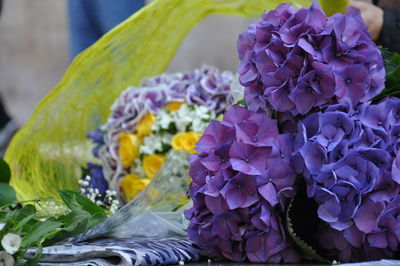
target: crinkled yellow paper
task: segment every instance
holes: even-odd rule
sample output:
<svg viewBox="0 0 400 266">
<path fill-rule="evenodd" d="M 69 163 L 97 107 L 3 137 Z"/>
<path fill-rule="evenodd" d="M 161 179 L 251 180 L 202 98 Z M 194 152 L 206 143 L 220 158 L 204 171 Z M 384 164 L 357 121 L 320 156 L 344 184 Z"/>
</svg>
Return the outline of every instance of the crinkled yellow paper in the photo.
<svg viewBox="0 0 400 266">
<path fill-rule="evenodd" d="M 130 85 L 138 85 L 143 78 L 155 76 L 163 72 L 187 33 L 206 16 L 213 14 L 220 14 L 246 16 L 258 16 L 265 10 L 273 9 L 280 3 L 286 1 L 274 0 L 156 0 L 126 20 L 77 57 L 70 66 L 59 84 L 41 102 L 28 122 L 13 140 L 5 156 L 12 169 L 12 184 L 16 189 L 20 200 L 26 200 L 40 197 L 55 196 L 58 189 L 76 189 L 81 167 L 90 159 L 90 144 L 85 136 L 88 131 L 93 130 L 106 121 L 111 105 L 123 89 Z M 293 3 L 299 6 L 311 4 L 311 0 L 297 0 Z"/>
</svg>

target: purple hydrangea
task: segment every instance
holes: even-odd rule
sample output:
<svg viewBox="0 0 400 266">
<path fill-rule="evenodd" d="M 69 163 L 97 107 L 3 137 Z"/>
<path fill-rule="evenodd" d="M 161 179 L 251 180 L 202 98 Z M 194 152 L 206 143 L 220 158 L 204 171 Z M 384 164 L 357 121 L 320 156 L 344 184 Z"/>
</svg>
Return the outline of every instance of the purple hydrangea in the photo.
<svg viewBox="0 0 400 266">
<path fill-rule="evenodd" d="M 159 76 L 144 80 L 140 87 L 130 87 L 122 93 L 120 97 L 115 102 L 111 108 L 112 111 L 106 124 L 102 126 L 103 135 L 111 132 L 112 135 L 121 132 L 133 132 L 137 124 L 145 115 L 149 111 L 154 113 L 158 113 L 160 109 L 164 108 L 169 102 L 186 102 L 190 105 L 200 104 L 219 114 L 234 102 L 230 85 L 233 79 L 233 74 L 227 71 L 221 72 L 217 69 L 213 67 L 204 66 L 200 69 L 197 69 L 190 73 L 163 74 Z"/>
<path fill-rule="evenodd" d="M 400 100 L 395 98 L 388 98 L 377 104 L 365 103 L 352 110 L 347 104 L 333 105 L 321 112 L 309 115 L 299 123 L 299 133 L 296 140 L 296 146 L 300 148 L 294 156 L 293 162 L 297 169 L 306 179 L 308 196 L 314 198 L 318 205 L 318 216 L 325 224 L 318 235 L 321 245 L 331 252 L 338 252 L 341 262 L 357 261 L 386 258 L 392 258 L 400 242 L 398 211 L 400 186 L 399 169 L 398 140 L 400 136 L 398 130 L 400 123 L 398 112 L 400 105 Z"/>
<path fill-rule="evenodd" d="M 226 258 L 235 261 L 269 262 L 273 263 L 286 262 L 295 262 L 300 260 L 299 255 L 293 247 L 283 228 L 281 218 L 288 199 L 294 195 L 293 187 L 296 177 L 296 173 L 289 160 L 293 151 L 294 136 L 289 134 L 279 134 L 277 122 L 266 115 L 253 112 L 239 106 L 233 106 L 226 112 L 222 122 L 212 121 L 197 144 L 197 154 L 193 155 L 190 162 L 191 166 L 189 173 L 193 181 L 190 186 L 190 195 L 193 201 L 193 207 L 185 213 L 190 222 L 188 232 L 190 239 L 204 249 L 208 256 L 218 259 Z"/>
<path fill-rule="evenodd" d="M 380 51 L 372 41 L 357 9 L 351 7 L 346 10 L 346 14 L 336 14 L 328 19 L 315 0 L 311 7 L 297 10 L 289 4 L 281 4 L 276 9 L 263 14 L 262 21 L 250 25 L 247 31 L 240 35 L 237 44 L 240 62 L 238 69 L 241 84 L 245 87 L 245 98 L 249 109 L 255 111 L 273 108 L 277 112 L 289 112 L 293 115 L 302 114 L 307 114 L 312 108 L 337 103 L 349 103 L 354 106 L 361 102 L 367 102 L 384 89 L 385 71 Z"/>
<path fill-rule="evenodd" d="M 139 87 L 130 87 L 121 93 L 120 97 L 116 100 L 111 108 L 111 113 L 106 124 L 102 125 L 100 129 L 89 133 L 88 137 L 94 141 L 95 145 L 92 153 L 102 161 L 103 173 L 111 189 L 119 191 L 119 179 L 129 173 L 130 169 L 122 167 L 118 152 L 120 140 L 120 134 L 124 132 L 135 132 L 137 124 L 150 112 L 156 114 L 170 102 L 185 102 L 189 105 L 200 105 L 205 106 L 218 115 L 225 111 L 234 102 L 232 90 L 230 85 L 233 80 L 233 74 L 228 71 L 220 71 L 214 67 L 205 66 L 188 73 L 165 74 L 144 80 Z"/>
</svg>

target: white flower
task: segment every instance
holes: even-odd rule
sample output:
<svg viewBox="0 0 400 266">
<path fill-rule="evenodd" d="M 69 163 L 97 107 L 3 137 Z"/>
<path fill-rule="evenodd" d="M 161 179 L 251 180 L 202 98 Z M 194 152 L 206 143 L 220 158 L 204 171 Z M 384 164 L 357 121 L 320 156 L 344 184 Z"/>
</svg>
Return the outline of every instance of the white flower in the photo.
<svg viewBox="0 0 400 266">
<path fill-rule="evenodd" d="M 6 251 L 10 254 L 12 254 L 16 253 L 19 249 L 21 244 L 22 238 L 18 235 L 11 233 L 6 233 L 8 234 L 4 235 L 2 241 L 1 239 L 1 243 L 5 251 Z"/>
<path fill-rule="evenodd" d="M 3 230 L 6 225 L 5 223 L 0 223 L 0 231 Z"/>
<path fill-rule="evenodd" d="M 6 252 L 4 251 L 0 251 L 0 266 L 14 266 L 15 264 L 15 262 L 13 256 L 12 256 Z"/>
<path fill-rule="evenodd" d="M 172 113 L 167 112 L 163 110 L 161 110 L 158 115 L 157 119 L 153 125 L 152 128 L 153 131 L 158 131 L 161 129 L 168 129 L 170 124 L 174 122 L 174 114 Z"/>
<path fill-rule="evenodd" d="M 167 144 L 171 143 L 172 135 L 168 134 L 153 134 L 144 138 L 142 146 L 141 145 L 139 149 L 140 153 L 145 154 L 153 154 L 162 150 L 163 146 L 163 144 Z"/>
<path fill-rule="evenodd" d="M 244 87 L 242 86 L 241 85 L 239 81 L 239 74 L 236 74 L 230 85 L 232 91 L 232 95 L 234 99 L 234 103 L 236 103 L 244 99 Z"/>
<path fill-rule="evenodd" d="M 197 117 L 205 119 L 210 118 L 210 111 L 207 107 L 203 106 L 196 106 L 195 111 L 195 113 Z"/>
</svg>

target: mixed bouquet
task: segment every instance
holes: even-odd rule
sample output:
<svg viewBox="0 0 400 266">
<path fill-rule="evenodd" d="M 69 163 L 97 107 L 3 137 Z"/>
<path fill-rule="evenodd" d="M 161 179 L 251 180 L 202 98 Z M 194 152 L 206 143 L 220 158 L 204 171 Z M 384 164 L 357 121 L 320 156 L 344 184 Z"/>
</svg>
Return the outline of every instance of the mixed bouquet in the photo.
<svg viewBox="0 0 400 266">
<path fill-rule="evenodd" d="M 83 260 L 82 249 L 87 257 L 98 256 L 96 252 L 106 252 L 115 259 L 111 249 L 130 263 L 156 264 L 198 260 L 200 250 L 211 259 L 271 263 L 293 263 L 305 260 L 317 260 L 325 263 L 340 262 L 354 262 L 399 257 L 400 231 L 400 103 L 398 88 L 400 82 L 400 56 L 379 48 L 372 42 L 357 9 L 348 8 L 345 13 L 327 17 L 315 0 L 311 7 L 298 10 L 286 3 L 262 15 L 262 21 L 251 24 L 247 31 L 240 35 L 237 44 L 240 62 L 238 70 L 240 84 L 245 88 L 243 105 L 236 105 L 234 78 L 230 72 L 221 72 L 211 67 L 204 67 L 189 73 L 165 74 L 143 81 L 140 86 L 127 88 L 113 105 L 107 123 L 88 135 L 94 143 L 93 153 L 98 160 L 88 164 L 80 181 L 82 195 L 73 191 L 59 191 L 62 206 L 52 198 L 18 203 L 14 189 L 9 185 L 10 171 L 7 165 L 0 159 L 0 264 L 13 265 L 15 261 L 37 264 L 43 254 L 50 257 L 57 253 L 59 261 Z M 187 194 L 186 176 L 188 172 L 192 180 L 188 190 L 193 204 L 184 214 L 189 222 L 187 233 L 192 243 L 187 238 L 179 201 Z M 64 241 L 65 249 L 41 249 Z M 130 239 L 139 236 L 149 236 L 141 242 Z M 154 182 L 137 197 L 154 176 Z M 119 203 L 131 202 L 119 210 Z M 188 165 L 187 154 L 192 154 Z M 187 153 L 174 153 L 180 149 Z"/>
<path fill-rule="evenodd" d="M 238 52 L 241 63 L 238 69 L 241 84 L 245 87 L 246 107 L 234 106 L 229 109 L 221 122 L 212 121 L 197 144 L 196 151 L 190 161 L 190 193 L 194 206 L 185 213 L 190 222 L 188 232 L 190 239 L 201 247 L 212 258 L 242 261 L 278 263 L 315 259 L 325 262 L 352 262 L 397 257 L 400 241 L 400 156 L 399 152 L 400 122 L 400 98 L 385 96 L 397 91 L 393 84 L 393 76 L 399 75 L 398 54 L 383 60 L 381 50 L 373 43 L 357 9 L 348 7 L 345 14 L 337 14 L 327 17 L 315 1 L 311 7 L 297 10 L 288 3 L 262 15 L 262 21 L 252 24 L 238 39 Z"/>
<path fill-rule="evenodd" d="M 90 189 L 95 191 L 95 200 L 103 202 L 109 198 L 107 194 L 109 190 L 116 191 L 117 195 L 122 202 L 127 202 L 134 198 L 150 181 L 174 150 L 183 150 L 189 153 L 194 153 L 195 144 L 210 121 L 214 119 L 233 103 L 233 97 L 230 85 L 233 79 L 232 72 L 220 72 L 214 68 L 205 66 L 190 73 L 165 74 L 143 81 L 140 88 L 130 87 L 124 91 L 114 104 L 107 123 L 97 130 L 88 134 L 96 144 L 93 153 L 101 160 L 101 164 L 88 163 L 88 179 L 83 188 L 84 192 Z M 177 153 L 175 160 L 175 175 L 184 176 L 188 172 L 187 156 L 183 153 Z"/>
</svg>

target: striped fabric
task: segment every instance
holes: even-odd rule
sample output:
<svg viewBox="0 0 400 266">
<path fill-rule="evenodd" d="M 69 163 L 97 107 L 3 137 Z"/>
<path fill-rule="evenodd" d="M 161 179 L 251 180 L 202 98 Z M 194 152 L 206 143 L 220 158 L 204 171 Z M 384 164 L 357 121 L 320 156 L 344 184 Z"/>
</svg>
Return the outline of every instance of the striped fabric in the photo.
<svg viewBox="0 0 400 266">
<path fill-rule="evenodd" d="M 100 266 L 119 265 L 164 265 L 177 264 L 180 262 L 199 261 L 200 255 L 198 247 L 185 238 L 168 238 L 166 239 L 99 239 L 86 242 L 70 243 L 66 243 L 44 248 L 41 260 L 39 265 L 71 265 L 75 266 L 86 265 L 96 265 Z M 29 250 L 26 255 L 27 258 L 34 257 L 36 250 Z"/>
</svg>

